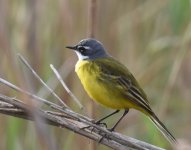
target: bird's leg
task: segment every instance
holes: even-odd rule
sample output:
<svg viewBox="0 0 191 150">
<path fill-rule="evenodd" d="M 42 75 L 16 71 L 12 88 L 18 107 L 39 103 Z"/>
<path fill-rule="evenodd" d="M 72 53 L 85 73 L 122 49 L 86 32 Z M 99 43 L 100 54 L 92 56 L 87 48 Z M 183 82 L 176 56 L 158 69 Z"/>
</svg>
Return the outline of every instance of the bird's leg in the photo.
<svg viewBox="0 0 191 150">
<path fill-rule="evenodd" d="M 115 111 L 110 114 L 109 114 L 106 116 L 102 118 L 95 122 L 95 124 L 99 124 L 97 125 L 101 124 L 104 124 L 107 128 L 107 124 L 105 123 L 101 123 L 102 121 L 117 113 L 121 110 L 117 110 Z"/>
<path fill-rule="evenodd" d="M 126 109 L 121 117 L 112 128 L 108 129 L 108 130 L 112 132 L 113 131 L 114 131 L 116 127 L 125 116 L 129 111 L 129 109 Z"/>
<path fill-rule="evenodd" d="M 121 110 L 117 110 L 113 112 L 106 116 L 102 118 L 97 121 L 93 122 L 94 123 L 97 125 L 104 125 L 107 129 L 107 124 L 106 123 L 102 123 L 102 121 L 115 114 L 119 112 Z M 87 126 L 82 128 L 81 129 L 91 128 L 90 127 L 92 126 Z M 93 130 L 92 128 L 91 133 Z"/>
<path fill-rule="evenodd" d="M 129 109 L 126 109 L 123 114 L 113 127 L 109 129 L 108 130 L 112 132 L 113 131 L 114 131 L 116 127 L 125 116 L 129 111 Z M 103 135 L 99 141 L 99 144 L 103 139 L 104 137 L 105 139 L 106 135 L 107 134 Z"/>
</svg>

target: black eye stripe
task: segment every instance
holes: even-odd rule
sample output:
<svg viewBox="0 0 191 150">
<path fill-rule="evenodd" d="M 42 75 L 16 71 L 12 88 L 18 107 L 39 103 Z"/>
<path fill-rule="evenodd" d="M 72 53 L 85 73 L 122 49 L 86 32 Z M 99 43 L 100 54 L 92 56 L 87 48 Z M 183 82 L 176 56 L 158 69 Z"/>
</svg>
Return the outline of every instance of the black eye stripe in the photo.
<svg viewBox="0 0 191 150">
<path fill-rule="evenodd" d="M 79 52 L 83 53 L 86 49 L 82 46 L 79 46 L 78 48 Z"/>
</svg>

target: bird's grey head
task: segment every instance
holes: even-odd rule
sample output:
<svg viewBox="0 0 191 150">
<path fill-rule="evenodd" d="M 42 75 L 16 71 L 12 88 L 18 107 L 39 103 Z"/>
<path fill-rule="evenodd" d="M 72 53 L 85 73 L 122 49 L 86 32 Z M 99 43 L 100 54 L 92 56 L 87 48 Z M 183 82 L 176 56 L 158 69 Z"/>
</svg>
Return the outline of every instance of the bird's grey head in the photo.
<svg viewBox="0 0 191 150">
<path fill-rule="evenodd" d="M 77 45 L 73 46 L 68 46 L 65 48 L 73 49 L 71 50 L 75 50 L 76 54 L 77 53 L 79 60 L 93 60 L 97 58 L 109 57 L 109 56 L 103 46 L 102 43 L 94 39 L 90 38 L 87 39 L 84 39 L 80 41 Z"/>
</svg>

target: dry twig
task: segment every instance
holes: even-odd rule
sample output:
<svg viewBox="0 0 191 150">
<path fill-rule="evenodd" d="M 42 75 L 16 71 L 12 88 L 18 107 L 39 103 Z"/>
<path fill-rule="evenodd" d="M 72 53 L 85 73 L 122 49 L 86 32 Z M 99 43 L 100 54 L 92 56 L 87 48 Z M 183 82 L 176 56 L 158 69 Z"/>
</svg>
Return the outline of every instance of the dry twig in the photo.
<svg viewBox="0 0 191 150">
<path fill-rule="evenodd" d="M 41 82 L 39 83 L 41 83 L 46 87 L 48 91 L 50 91 L 51 94 L 62 103 L 63 106 L 67 108 L 68 107 L 58 95 L 48 86 L 46 84 L 39 76 L 29 64 L 26 60 L 22 55 L 18 54 L 19 59 L 23 62 L 23 64 L 27 65 L 26 66 L 32 73 L 36 78 L 37 79 Z"/>
<path fill-rule="evenodd" d="M 60 75 L 53 65 L 51 64 L 50 63 L 50 67 L 56 76 L 57 78 L 68 93 L 78 105 L 80 108 L 81 110 L 83 108 L 82 104 L 80 102 L 76 97 L 70 90 L 62 79 Z"/>
</svg>

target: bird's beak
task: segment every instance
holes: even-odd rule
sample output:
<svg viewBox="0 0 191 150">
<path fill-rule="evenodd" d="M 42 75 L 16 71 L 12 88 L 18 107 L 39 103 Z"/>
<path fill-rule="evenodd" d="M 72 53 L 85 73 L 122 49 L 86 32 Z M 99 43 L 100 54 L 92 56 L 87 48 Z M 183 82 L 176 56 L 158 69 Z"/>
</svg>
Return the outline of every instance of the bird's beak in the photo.
<svg viewBox="0 0 191 150">
<path fill-rule="evenodd" d="M 74 50 L 77 50 L 77 46 L 66 46 L 66 48 Z"/>
</svg>

